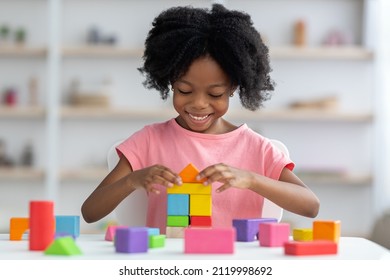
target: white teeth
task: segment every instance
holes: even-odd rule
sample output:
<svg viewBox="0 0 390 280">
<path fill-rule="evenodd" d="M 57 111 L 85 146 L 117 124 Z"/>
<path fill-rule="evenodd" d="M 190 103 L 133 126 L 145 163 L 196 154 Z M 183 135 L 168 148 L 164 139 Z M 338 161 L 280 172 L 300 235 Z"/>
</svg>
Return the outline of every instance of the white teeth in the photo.
<svg viewBox="0 0 390 280">
<path fill-rule="evenodd" d="M 204 117 L 199 117 L 189 114 L 190 117 L 195 120 L 200 121 L 204 120 L 210 115 L 202 116 Z"/>
</svg>

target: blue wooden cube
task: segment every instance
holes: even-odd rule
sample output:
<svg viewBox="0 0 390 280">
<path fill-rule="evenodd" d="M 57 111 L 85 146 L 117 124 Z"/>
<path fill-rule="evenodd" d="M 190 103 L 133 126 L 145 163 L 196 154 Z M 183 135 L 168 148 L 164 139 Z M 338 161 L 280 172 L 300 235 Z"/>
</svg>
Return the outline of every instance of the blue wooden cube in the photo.
<svg viewBox="0 0 390 280">
<path fill-rule="evenodd" d="M 75 238 L 79 237 L 80 233 L 80 218 L 79 216 L 67 215 L 56 215 L 55 218 L 56 231 L 55 232 L 56 236 L 62 236 L 69 235 Z"/>
<path fill-rule="evenodd" d="M 188 216 L 189 214 L 189 195 L 187 194 L 168 194 L 167 197 L 167 215 L 170 216 Z"/>
<path fill-rule="evenodd" d="M 160 235 L 160 229 L 158 228 L 148 228 L 148 232 L 149 236 L 154 235 Z"/>
</svg>

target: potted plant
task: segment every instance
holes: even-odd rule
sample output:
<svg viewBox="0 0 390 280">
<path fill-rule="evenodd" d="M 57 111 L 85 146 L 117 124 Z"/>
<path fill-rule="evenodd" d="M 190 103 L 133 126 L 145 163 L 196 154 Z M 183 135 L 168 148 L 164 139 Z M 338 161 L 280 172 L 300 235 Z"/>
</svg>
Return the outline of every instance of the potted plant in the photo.
<svg viewBox="0 0 390 280">
<path fill-rule="evenodd" d="M 23 28 L 19 28 L 15 30 L 15 43 L 20 44 L 24 44 L 26 40 L 26 30 Z"/>
<path fill-rule="evenodd" d="M 3 43 L 7 41 L 9 36 L 10 30 L 9 26 L 5 24 L 4 24 L 0 26 L 0 43 Z"/>
</svg>

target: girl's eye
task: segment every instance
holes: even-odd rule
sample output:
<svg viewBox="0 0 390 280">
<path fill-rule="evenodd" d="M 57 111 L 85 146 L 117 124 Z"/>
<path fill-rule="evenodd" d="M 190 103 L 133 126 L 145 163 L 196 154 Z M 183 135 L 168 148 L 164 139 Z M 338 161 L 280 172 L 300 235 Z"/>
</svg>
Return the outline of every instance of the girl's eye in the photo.
<svg viewBox="0 0 390 280">
<path fill-rule="evenodd" d="M 187 95 L 185 94 L 189 94 L 192 92 L 190 91 L 185 91 L 178 89 L 178 91 L 182 94 Z"/>
<path fill-rule="evenodd" d="M 209 95 L 213 98 L 219 98 L 223 96 L 225 94 L 221 93 L 223 94 L 211 94 Z"/>
</svg>

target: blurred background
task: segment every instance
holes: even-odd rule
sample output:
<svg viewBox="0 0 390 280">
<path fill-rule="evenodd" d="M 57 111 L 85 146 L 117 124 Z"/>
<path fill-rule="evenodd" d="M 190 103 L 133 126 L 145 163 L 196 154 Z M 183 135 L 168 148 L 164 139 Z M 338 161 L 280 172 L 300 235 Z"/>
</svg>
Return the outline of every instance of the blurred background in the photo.
<svg viewBox="0 0 390 280">
<path fill-rule="evenodd" d="M 145 89 L 142 84 L 143 78 L 136 68 L 142 65 L 143 44 L 154 17 L 168 7 L 182 5 L 208 8 L 215 2 L 249 13 L 256 27 L 269 47 L 276 89 L 273 97 L 255 114 L 242 108 L 236 96 L 226 117 L 235 124 L 247 123 L 251 128 L 268 137 L 278 139 L 286 144 L 296 165 L 296 172 L 321 199 L 321 209 L 317 219 L 341 220 L 342 235 L 367 237 L 390 248 L 390 151 L 389 99 L 390 87 L 390 6 L 387 0 L 229 0 L 221 1 L 151 0 L 0 0 L 0 232 L 8 232 L 10 217 L 27 217 L 29 200 L 55 200 L 55 213 L 59 215 L 80 215 L 81 204 L 107 174 L 106 154 L 111 146 L 147 124 L 176 116 L 171 107 L 171 100 L 161 101 L 157 92 Z M 81 232 L 101 232 L 107 224 L 116 221 L 112 214 L 94 224 L 81 223 Z M 294 227 L 311 227 L 313 220 L 285 212 L 283 219 Z"/>
</svg>

